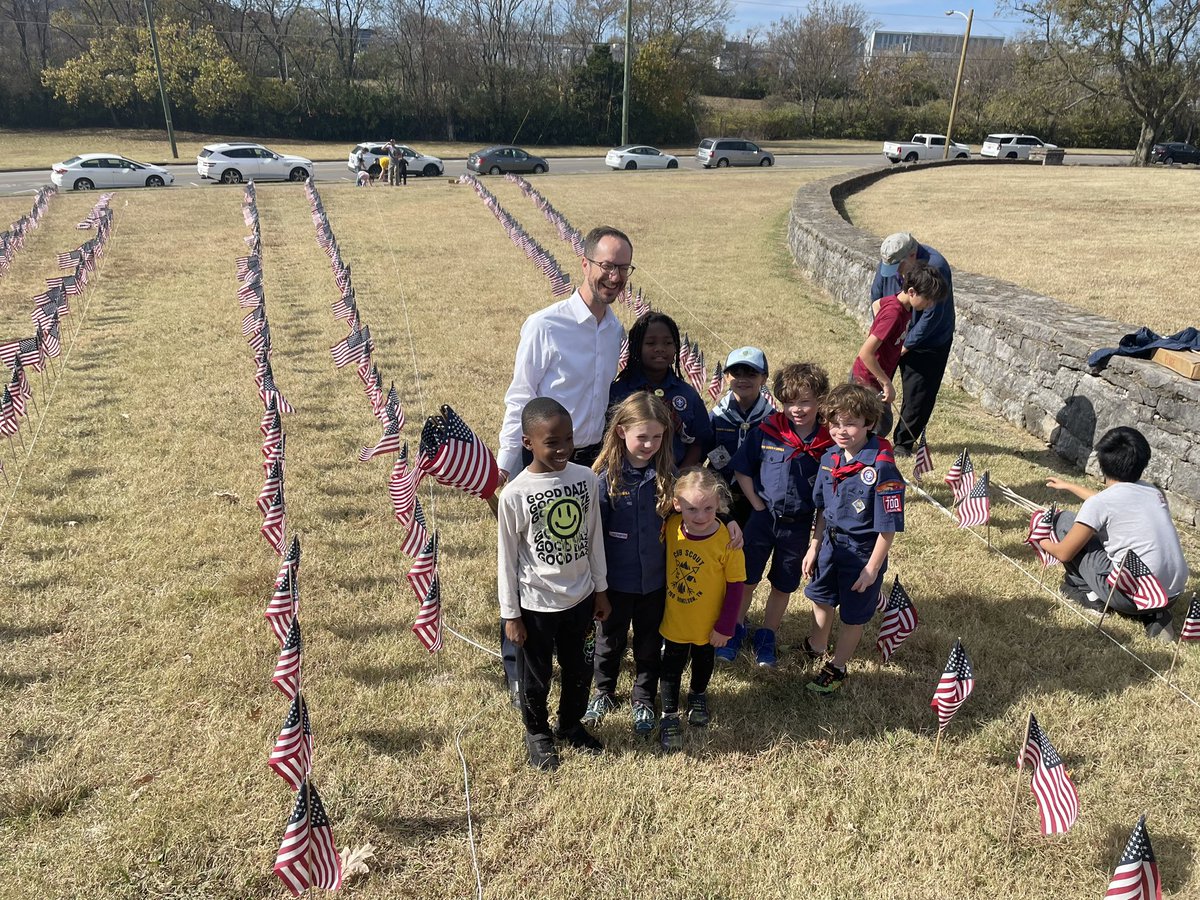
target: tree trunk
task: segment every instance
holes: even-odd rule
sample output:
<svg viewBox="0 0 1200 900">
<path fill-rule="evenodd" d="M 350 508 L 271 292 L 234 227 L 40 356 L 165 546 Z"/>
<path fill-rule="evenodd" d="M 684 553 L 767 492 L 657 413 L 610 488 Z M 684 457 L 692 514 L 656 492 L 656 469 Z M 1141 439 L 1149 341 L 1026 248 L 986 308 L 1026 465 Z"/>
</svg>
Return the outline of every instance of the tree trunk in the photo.
<svg viewBox="0 0 1200 900">
<path fill-rule="evenodd" d="M 1159 130 L 1159 124 L 1143 119 L 1140 131 L 1138 144 L 1133 157 L 1131 164 L 1138 167 L 1149 166 L 1152 147 L 1157 141 Z"/>
</svg>

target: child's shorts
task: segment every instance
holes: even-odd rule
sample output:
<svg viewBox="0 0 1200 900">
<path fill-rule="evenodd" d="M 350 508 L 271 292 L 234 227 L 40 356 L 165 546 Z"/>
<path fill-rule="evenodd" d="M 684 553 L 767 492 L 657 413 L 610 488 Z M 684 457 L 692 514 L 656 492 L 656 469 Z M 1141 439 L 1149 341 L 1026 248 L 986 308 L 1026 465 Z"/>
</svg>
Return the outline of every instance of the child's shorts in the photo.
<svg viewBox="0 0 1200 900">
<path fill-rule="evenodd" d="M 743 530 L 744 550 L 748 585 L 761 582 L 769 558 L 771 566 L 767 576 L 772 587 L 789 595 L 798 588 L 802 578 L 802 564 L 810 539 L 813 516 L 811 511 L 794 518 L 775 517 L 769 511 L 754 512 L 750 516 Z"/>
<path fill-rule="evenodd" d="M 868 562 L 875 541 L 863 548 L 843 538 L 835 544 L 827 533 L 820 548 L 815 576 L 805 589 L 804 595 L 814 602 L 839 608 L 841 621 L 847 625 L 863 625 L 870 621 L 876 611 L 884 575 L 887 569 L 886 559 L 875 582 L 864 592 L 852 592 L 851 588 Z"/>
</svg>

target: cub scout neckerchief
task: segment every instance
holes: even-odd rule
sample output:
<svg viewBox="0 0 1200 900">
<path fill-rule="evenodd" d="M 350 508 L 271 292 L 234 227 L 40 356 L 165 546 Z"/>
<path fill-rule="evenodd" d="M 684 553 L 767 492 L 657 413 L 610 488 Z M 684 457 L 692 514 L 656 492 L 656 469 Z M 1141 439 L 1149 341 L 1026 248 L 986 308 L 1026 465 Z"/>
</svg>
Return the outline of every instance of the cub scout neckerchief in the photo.
<svg viewBox="0 0 1200 900">
<path fill-rule="evenodd" d="M 830 471 L 833 483 L 835 494 L 839 484 L 847 478 L 860 472 L 867 467 L 865 463 L 857 459 L 849 464 L 840 462 Z M 889 441 L 883 438 L 878 438 L 878 446 L 875 456 L 875 463 L 884 462 L 894 465 L 893 448 Z M 843 454 L 839 453 L 838 458 Z"/>
<path fill-rule="evenodd" d="M 793 450 L 788 457 L 789 460 L 805 452 L 818 463 L 826 450 L 834 445 L 827 428 L 823 425 L 819 426 L 811 441 L 807 442 L 795 433 L 785 413 L 777 412 L 764 419 L 759 426 L 766 434 L 782 442 Z"/>
</svg>

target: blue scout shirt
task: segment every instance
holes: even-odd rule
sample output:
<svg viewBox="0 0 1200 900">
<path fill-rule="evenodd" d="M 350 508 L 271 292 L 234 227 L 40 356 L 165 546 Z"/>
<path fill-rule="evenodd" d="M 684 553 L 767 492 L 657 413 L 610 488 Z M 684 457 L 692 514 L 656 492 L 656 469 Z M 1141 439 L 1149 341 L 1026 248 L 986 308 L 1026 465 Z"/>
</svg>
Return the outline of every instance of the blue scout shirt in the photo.
<svg viewBox="0 0 1200 900">
<path fill-rule="evenodd" d="M 818 460 L 806 452 L 796 453 L 794 448 L 767 433 L 761 424 L 748 434 L 733 460 L 733 471 L 752 477 L 755 491 L 774 515 L 796 518 L 814 510 L 813 489 L 819 466 Z M 819 425 L 805 440 L 810 442 L 820 431 Z"/>
<path fill-rule="evenodd" d="M 599 501 L 607 563 L 609 589 L 630 594 L 647 594 L 666 587 L 666 557 L 662 534 L 663 520 L 656 511 L 656 471 L 651 464 L 639 470 L 624 460 L 615 491 L 610 493 L 607 471 L 599 474 Z"/>
<path fill-rule="evenodd" d="M 705 404 L 694 388 L 671 372 L 659 386 L 652 385 L 644 375 L 636 375 L 626 380 L 615 380 L 610 387 L 609 400 L 610 409 L 638 390 L 646 390 L 662 398 L 671 411 L 675 430 L 673 448 L 675 464 L 680 464 L 689 447 L 697 442 L 702 449 L 711 446 L 711 428 Z"/>
<path fill-rule="evenodd" d="M 713 436 L 713 449 L 708 455 L 709 463 L 732 487 L 736 485 L 734 478 L 733 459 L 745 438 L 761 421 L 774 412 L 774 408 L 764 394 L 760 394 L 749 413 L 743 414 L 732 392 L 727 392 L 710 413 L 710 424 Z"/>
<path fill-rule="evenodd" d="M 867 553 L 879 533 L 904 531 L 904 494 L 906 485 L 893 459 L 891 444 L 872 434 L 851 465 L 861 464 L 861 468 L 836 483 L 832 473 L 843 461 L 841 448 L 834 447 L 822 457 L 812 497 L 817 508 L 825 511 L 826 541 L 835 532 L 845 535 Z"/>
<path fill-rule="evenodd" d="M 946 283 L 947 295 L 940 303 L 925 311 L 915 310 L 905 341 L 905 347 L 911 350 L 923 350 L 945 347 L 952 343 L 955 325 L 955 314 L 951 270 L 945 258 L 936 250 L 923 244 L 918 244 L 917 260 L 926 263 L 939 272 Z M 885 278 L 877 270 L 871 290 L 871 302 L 895 294 L 902 290 L 902 284 L 898 274 Z"/>
</svg>

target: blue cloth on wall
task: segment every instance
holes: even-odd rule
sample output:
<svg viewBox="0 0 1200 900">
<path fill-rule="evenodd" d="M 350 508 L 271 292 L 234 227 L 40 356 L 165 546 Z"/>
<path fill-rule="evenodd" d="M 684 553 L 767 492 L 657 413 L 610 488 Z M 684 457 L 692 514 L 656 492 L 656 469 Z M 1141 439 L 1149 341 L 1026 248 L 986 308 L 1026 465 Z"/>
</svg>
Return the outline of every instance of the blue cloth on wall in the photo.
<svg viewBox="0 0 1200 900">
<path fill-rule="evenodd" d="M 1167 337 L 1163 337 L 1145 326 L 1134 333 L 1126 335 L 1120 339 L 1119 347 L 1099 349 L 1090 354 L 1087 360 L 1088 365 L 1094 367 L 1102 366 L 1114 355 L 1148 358 L 1158 349 L 1183 350 L 1200 350 L 1200 332 L 1194 327 L 1187 328 Z"/>
</svg>

